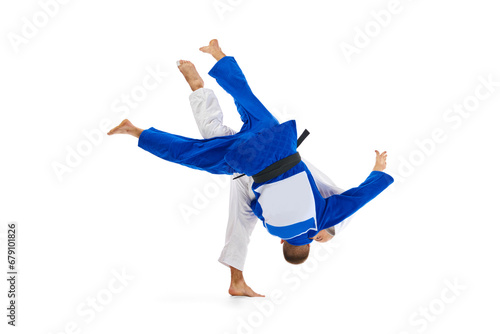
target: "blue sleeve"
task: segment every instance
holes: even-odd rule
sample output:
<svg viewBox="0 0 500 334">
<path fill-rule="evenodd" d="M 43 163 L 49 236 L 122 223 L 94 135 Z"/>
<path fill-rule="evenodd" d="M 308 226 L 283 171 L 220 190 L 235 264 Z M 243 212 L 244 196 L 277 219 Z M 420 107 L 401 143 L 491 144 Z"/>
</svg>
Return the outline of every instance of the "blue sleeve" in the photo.
<svg viewBox="0 0 500 334">
<path fill-rule="evenodd" d="M 380 171 L 372 171 L 366 180 L 361 184 L 358 187 L 350 189 L 340 194 L 333 195 L 325 199 L 326 203 L 322 218 L 319 223 L 319 230 L 321 230 L 335 225 L 349 217 L 374 198 L 395 181 L 390 175 Z"/>
</svg>

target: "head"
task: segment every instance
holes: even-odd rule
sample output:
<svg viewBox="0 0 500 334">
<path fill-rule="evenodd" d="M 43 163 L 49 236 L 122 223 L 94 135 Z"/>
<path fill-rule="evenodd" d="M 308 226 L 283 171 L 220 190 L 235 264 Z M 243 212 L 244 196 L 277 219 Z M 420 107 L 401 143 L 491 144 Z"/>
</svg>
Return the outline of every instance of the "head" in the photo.
<svg viewBox="0 0 500 334">
<path fill-rule="evenodd" d="M 330 240 L 334 237 L 335 233 L 335 231 L 333 227 L 332 228 L 324 229 L 318 232 L 314 237 L 308 239 L 312 239 L 318 242 L 322 243 L 326 242 Z"/>
<path fill-rule="evenodd" d="M 282 240 L 283 248 L 283 253 L 286 261 L 292 264 L 300 264 L 304 262 L 305 262 L 308 257 L 310 248 L 310 244 L 298 246 L 295 246 L 290 244 L 286 241 Z"/>
</svg>

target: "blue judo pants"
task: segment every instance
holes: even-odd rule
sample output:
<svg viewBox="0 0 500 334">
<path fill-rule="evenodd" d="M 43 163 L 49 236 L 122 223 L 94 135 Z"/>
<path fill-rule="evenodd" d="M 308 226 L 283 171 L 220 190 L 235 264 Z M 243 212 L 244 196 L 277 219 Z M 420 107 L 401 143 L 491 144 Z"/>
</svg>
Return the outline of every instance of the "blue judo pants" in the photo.
<svg viewBox="0 0 500 334">
<path fill-rule="evenodd" d="M 138 146 L 151 153 L 165 160 L 176 163 L 195 169 L 203 170 L 213 174 L 223 174 L 244 173 L 240 170 L 236 170 L 225 161 L 224 156 L 230 151 L 235 149 L 244 141 L 257 132 L 273 127 L 279 124 L 277 120 L 254 95 L 250 88 L 242 71 L 233 57 L 226 56 L 218 61 L 210 71 L 209 75 L 215 78 L 218 84 L 233 97 L 240 117 L 244 124 L 238 133 L 230 136 L 216 137 L 205 139 L 195 139 L 181 136 L 158 130 L 152 127 L 142 132 L 139 138 Z"/>
</svg>

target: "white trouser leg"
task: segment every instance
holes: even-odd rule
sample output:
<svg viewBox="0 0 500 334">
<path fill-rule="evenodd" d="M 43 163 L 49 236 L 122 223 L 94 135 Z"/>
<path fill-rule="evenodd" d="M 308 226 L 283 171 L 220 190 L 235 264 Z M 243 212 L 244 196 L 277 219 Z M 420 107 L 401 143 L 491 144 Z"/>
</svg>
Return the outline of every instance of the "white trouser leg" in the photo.
<svg viewBox="0 0 500 334">
<path fill-rule="evenodd" d="M 250 206 L 251 202 L 255 197 L 251 189 L 251 179 L 247 175 L 231 181 L 230 190 L 229 213 L 225 244 L 218 261 L 227 266 L 230 266 L 242 271 L 244 267 L 251 235 L 258 219 L 253 212 Z"/>
<path fill-rule="evenodd" d="M 250 236 L 258 219 L 251 210 L 250 203 L 256 197 L 251 190 L 252 179 L 246 175 L 235 180 L 231 180 L 230 187 L 229 214 L 225 244 L 218 261 L 227 266 L 233 267 L 239 270 L 243 271 L 244 265 L 246 258 Z M 223 114 L 217 99 L 213 91 L 206 88 L 200 88 L 192 93 L 189 98 L 195 120 L 197 124 L 202 137 L 206 139 L 219 136 L 226 136 L 235 134 L 237 132 L 223 124 Z"/>
<path fill-rule="evenodd" d="M 223 124 L 223 114 L 217 99 L 214 93 L 211 89 L 201 88 L 190 94 L 189 98 L 195 120 L 198 126 L 200 133 L 204 139 L 221 136 L 226 136 L 235 134 L 237 132 Z"/>
</svg>

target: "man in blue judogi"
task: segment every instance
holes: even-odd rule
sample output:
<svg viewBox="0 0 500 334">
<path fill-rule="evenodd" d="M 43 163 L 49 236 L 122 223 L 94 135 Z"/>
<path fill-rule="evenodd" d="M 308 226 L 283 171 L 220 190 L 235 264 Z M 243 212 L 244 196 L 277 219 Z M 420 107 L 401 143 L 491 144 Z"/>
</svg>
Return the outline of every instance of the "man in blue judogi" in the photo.
<svg viewBox="0 0 500 334">
<path fill-rule="evenodd" d="M 234 58 L 224 55 L 215 39 L 208 46 L 199 49 L 204 52 L 209 53 L 218 61 L 208 74 L 216 79 L 220 86 L 233 97 L 243 125 L 239 132 L 233 135 L 206 139 L 193 139 L 161 131 L 154 128 L 143 130 L 136 127 L 126 119 L 107 134 L 123 133 L 133 135 L 139 139 L 138 146 L 163 159 L 192 168 L 206 171 L 215 174 L 226 174 L 241 173 L 252 177 L 254 181 L 252 189 L 256 197 L 251 206 L 254 213 L 263 223 L 269 233 L 284 240 L 283 247 L 285 259 L 290 263 L 299 264 L 307 259 L 312 238 L 320 231 L 335 225 L 351 215 L 383 191 L 394 181 L 392 177 L 382 171 L 385 167 L 386 152 L 376 154 L 381 167 L 374 169 L 362 184 L 341 194 L 323 198 L 320 193 L 308 168 L 302 161 L 297 151 L 297 137 L 296 122 L 292 120 L 280 124 L 255 96 L 252 92 L 242 72 Z M 184 70 L 181 70 L 193 91 L 203 87 L 203 81 L 191 63 L 182 61 Z"/>
</svg>

